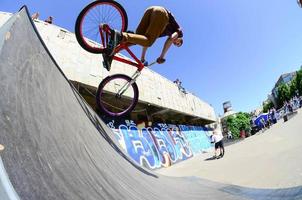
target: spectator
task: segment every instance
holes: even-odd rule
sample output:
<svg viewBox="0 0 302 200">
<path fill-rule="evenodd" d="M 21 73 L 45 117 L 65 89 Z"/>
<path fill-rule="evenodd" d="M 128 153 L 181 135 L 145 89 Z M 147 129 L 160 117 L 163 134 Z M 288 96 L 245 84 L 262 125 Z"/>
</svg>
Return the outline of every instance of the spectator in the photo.
<svg viewBox="0 0 302 200">
<path fill-rule="evenodd" d="M 262 132 L 263 132 L 266 127 L 266 123 L 263 117 L 260 119 L 260 120 Z"/>
<path fill-rule="evenodd" d="M 287 113 L 288 115 L 289 109 L 289 105 L 287 101 L 285 101 L 283 107 L 285 116 Z"/>
<path fill-rule="evenodd" d="M 186 90 L 184 90 L 186 89 L 182 87 L 182 82 L 177 78 L 174 82 L 178 87 L 179 90 L 185 94 L 187 94 Z"/>
<path fill-rule="evenodd" d="M 299 108 L 299 100 L 297 96 L 295 96 L 292 98 L 294 110 L 297 110 L 295 109 Z"/>
<path fill-rule="evenodd" d="M 277 122 L 276 110 L 277 109 L 273 108 L 271 110 L 271 116 L 273 124 L 276 124 Z"/>
<path fill-rule="evenodd" d="M 230 139 L 234 138 L 233 137 L 231 131 L 229 130 L 227 134 L 227 138 Z"/>
<path fill-rule="evenodd" d="M 173 83 L 177 84 L 175 85 L 180 85 L 181 83 L 179 79 L 177 78 Z"/>
<path fill-rule="evenodd" d="M 50 24 L 54 23 L 53 22 L 53 18 L 54 17 L 50 16 L 44 21 Z"/>
<path fill-rule="evenodd" d="M 211 138 L 213 140 L 210 142 L 215 144 L 215 153 L 214 158 L 218 159 L 223 157 L 225 152 L 223 143 L 222 139 L 223 139 L 222 133 L 216 129 L 216 130 L 213 131 L 213 134 Z"/>
<path fill-rule="evenodd" d="M 37 13 L 35 13 L 30 17 L 34 20 L 37 20 L 39 17 L 39 12 L 35 12 Z"/>
<path fill-rule="evenodd" d="M 291 114 L 293 111 L 292 103 L 290 101 L 289 103 L 287 103 L 288 110 Z"/>
</svg>

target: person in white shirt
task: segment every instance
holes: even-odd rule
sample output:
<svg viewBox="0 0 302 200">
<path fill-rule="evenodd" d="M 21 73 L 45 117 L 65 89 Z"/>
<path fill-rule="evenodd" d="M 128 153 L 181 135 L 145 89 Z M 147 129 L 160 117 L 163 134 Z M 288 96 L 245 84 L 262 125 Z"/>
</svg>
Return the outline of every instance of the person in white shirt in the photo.
<svg viewBox="0 0 302 200">
<path fill-rule="evenodd" d="M 221 132 L 217 130 L 214 130 L 213 133 L 212 138 L 211 136 L 212 142 L 213 143 L 215 143 L 215 155 L 214 157 L 218 159 L 223 157 L 224 155 L 224 151 L 225 153 L 224 149 L 223 140 L 222 141 L 223 137 L 223 136 Z"/>
<path fill-rule="evenodd" d="M 231 131 L 228 131 L 227 133 L 227 137 L 228 139 L 232 139 L 233 137 Z"/>
</svg>

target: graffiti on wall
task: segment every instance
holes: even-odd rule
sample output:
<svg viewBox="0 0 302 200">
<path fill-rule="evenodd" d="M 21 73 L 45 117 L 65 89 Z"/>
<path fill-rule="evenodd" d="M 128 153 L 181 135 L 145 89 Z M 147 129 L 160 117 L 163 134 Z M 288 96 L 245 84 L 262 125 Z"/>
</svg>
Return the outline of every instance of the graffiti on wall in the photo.
<svg viewBox="0 0 302 200">
<path fill-rule="evenodd" d="M 141 166 L 151 169 L 155 169 L 163 167 L 168 167 L 176 163 L 187 159 L 212 147 L 209 138 L 207 130 L 203 127 L 181 125 L 163 124 L 156 124 L 152 127 L 138 128 L 134 122 L 130 120 L 126 120 L 118 121 L 113 119 L 107 122 L 107 126 L 112 129 L 121 146 L 125 149 L 131 158 Z"/>
</svg>

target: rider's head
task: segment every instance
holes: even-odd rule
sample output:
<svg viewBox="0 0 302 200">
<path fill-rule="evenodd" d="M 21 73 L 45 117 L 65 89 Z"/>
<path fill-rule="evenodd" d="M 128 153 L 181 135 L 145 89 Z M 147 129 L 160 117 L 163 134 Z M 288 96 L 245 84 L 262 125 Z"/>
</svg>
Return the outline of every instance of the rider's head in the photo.
<svg viewBox="0 0 302 200">
<path fill-rule="evenodd" d="M 178 47 L 182 46 L 183 42 L 183 30 L 182 32 L 181 28 L 179 28 L 176 34 L 177 37 L 173 40 L 173 44 Z"/>
<path fill-rule="evenodd" d="M 173 44 L 178 47 L 182 46 L 183 42 L 183 39 L 180 37 L 177 38 L 173 40 Z"/>
</svg>

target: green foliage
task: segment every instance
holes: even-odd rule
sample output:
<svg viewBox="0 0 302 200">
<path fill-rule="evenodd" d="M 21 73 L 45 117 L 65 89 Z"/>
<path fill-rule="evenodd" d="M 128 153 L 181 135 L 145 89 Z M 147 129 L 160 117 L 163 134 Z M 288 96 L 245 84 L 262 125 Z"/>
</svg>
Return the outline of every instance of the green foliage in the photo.
<svg viewBox="0 0 302 200">
<path fill-rule="evenodd" d="M 266 112 L 264 113 L 268 112 L 268 110 L 274 107 L 274 105 L 270 100 L 268 103 L 264 103 L 263 106 L 263 112 Z"/>
<path fill-rule="evenodd" d="M 233 139 L 234 137 L 235 139 L 240 137 L 240 131 L 242 130 L 246 131 L 250 131 L 251 129 L 250 121 L 251 119 L 250 115 L 247 113 L 240 112 L 235 115 L 229 116 L 226 121 L 227 121 L 227 125 L 228 129 L 232 132 Z"/>
<path fill-rule="evenodd" d="M 295 78 L 296 84 L 296 90 L 298 90 L 300 96 L 301 94 L 302 96 L 302 69 L 298 71 L 297 70 L 297 74 Z"/>
<path fill-rule="evenodd" d="M 289 100 L 290 98 L 290 89 L 288 85 L 283 83 L 279 85 L 277 89 L 278 95 L 278 106 L 281 107 L 282 107 L 284 102 Z"/>
<path fill-rule="evenodd" d="M 229 130 L 229 132 L 230 130 L 234 139 L 239 138 L 240 133 L 238 124 L 236 119 L 237 118 L 233 116 L 229 116 L 227 119 L 227 126 Z"/>
<path fill-rule="evenodd" d="M 302 95 L 302 69 L 298 71 L 297 71 L 296 75 L 293 79 L 289 85 L 285 84 L 284 83 L 279 85 L 277 89 L 278 97 L 277 99 L 278 103 L 278 108 L 282 107 L 285 101 L 287 101 L 297 94 L 298 91 L 299 95 Z"/>
<path fill-rule="evenodd" d="M 290 94 L 290 98 L 294 97 L 296 95 L 297 87 L 297 81 L 296 76 L 291 82 L 289 86 Z"/>
</svg>

